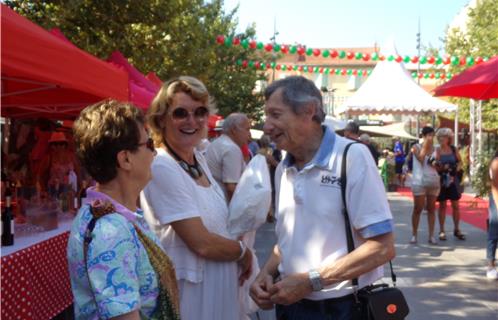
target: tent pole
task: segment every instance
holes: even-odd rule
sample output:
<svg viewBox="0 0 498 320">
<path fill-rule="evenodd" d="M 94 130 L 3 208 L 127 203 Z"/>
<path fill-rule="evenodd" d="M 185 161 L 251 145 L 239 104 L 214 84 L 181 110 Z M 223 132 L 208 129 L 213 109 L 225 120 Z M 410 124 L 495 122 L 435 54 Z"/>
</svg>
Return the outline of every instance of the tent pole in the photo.
<svg viewBox="0 0 498 320">
<path fill-rule="evenodd" d="M 480 100 L 478 101 L 477 112 L 477 125 L 478 137 L 477 135 L 478 145 L 477 153 L 479 156 L 482 152 L 483 143 L 482 129 L 482 100 Z"/>
<path fill-rule="evenodd" d="M 457 110 L 455 112 L 454 129 L 454 144 L 457 149 L 458 149 L 459 145 L 459 137 L 458 114 L 458 107 Z"/>
<path fill-rule="evenodd" d="M 476 153 L 475 146 L 476 141 L 475 140 L 475 101 L 472 99 L 470 99 L 469 120 L 470 145 L 469 147 L 470 163 L 470 170 L 472 175 L 474 174 Z"/>
<path fill-rule="evenodd" d="M 416 120 L 416 133 L 415 135 L 418 139 L 420 135 L 420 119 L 418 114 L 417 113 Z"/>
</svg>

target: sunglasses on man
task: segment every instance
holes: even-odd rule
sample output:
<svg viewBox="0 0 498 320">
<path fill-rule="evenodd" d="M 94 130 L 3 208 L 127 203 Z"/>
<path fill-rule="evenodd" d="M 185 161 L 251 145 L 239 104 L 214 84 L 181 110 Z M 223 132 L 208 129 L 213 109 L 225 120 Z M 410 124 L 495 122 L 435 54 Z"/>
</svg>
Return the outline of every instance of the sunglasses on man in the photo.
<svg viewBox="0 0 498 320">
<path fill-rule="evenodd" d="M 207 107 L 203 106 L 201 106 L 196 108 L 196 109 L 192 111 L 188 111 L 187 109 L 183 107 L 179 107 L 175 109 L 171 112 L 172 118 L 176 120 L 183 120 L 187 119 L 189 115 L 191 115 L 196 119 L 201 120 L 205 120 L 205 118 L 209 115 L 209 111 Z"/>
</svg>

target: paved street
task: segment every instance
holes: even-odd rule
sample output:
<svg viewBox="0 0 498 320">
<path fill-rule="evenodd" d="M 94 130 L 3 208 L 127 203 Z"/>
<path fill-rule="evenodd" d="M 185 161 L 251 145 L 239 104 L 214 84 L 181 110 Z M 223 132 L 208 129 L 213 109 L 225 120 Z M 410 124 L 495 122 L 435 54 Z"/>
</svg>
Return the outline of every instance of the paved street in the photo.
<svg viewBox="0 0 498 320">
<path fill-rule="evenodd" d="M 435 246 L 427 244 L 427 220 L 426 215 L 422 215 L 419 231 L 419 245 L 410 245 L 409 240 L 411 236 L 411 216 L 412 204 L 410 199 L 394 193 L 389 193 L 389 199 L 395 222 L 396 249 L 397 255 L 394 261 L 395 272 L 398 278 L 398 285 L 403 291 L 410 307 L 410 313 L 407 319 L 414 320 L 428 320 L 432 319 L 445 320 L 455 319 L 494 320 L 498 319 L 498 281 L 488 281 L 485 276 L 485 255 L 486 235 L 484 231 L 473 226 L 462 222 L 461 228 L 467 235 L 467 241 L 461 241 L 454 238 L 452 234 L 448 233 L 448 240 Z M 273 230 L 273 224 L 264 224 L 257 233 L 255 247 L 261 265 L 265 262 L 275 241 L 275 236 Z M 263 311 L 258 314 L 260 319 L 275 319 L 273 311 Z M 452 230 L 452 219 L 446 219 L 447 230 Z M 384 278 L 385 282 L 390 283 L 390 278 Z M 385 275 L 389 274 L 387 267 Z M 258 319 L 255 315 L 251 319 Z"/>
</svg>

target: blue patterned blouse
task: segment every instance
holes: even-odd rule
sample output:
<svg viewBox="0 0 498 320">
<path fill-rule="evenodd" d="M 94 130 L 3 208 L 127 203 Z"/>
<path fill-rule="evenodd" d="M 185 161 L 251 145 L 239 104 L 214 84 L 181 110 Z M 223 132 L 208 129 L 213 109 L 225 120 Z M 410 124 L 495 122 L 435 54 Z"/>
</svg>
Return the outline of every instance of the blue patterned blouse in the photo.
<svg viewBox="0 0 498 320">
<path fill-rule="evenodd" d="M 89 208 L 88 204 L 82 206 L 72 225 L 67 252 L 76 319 L 107 319 L 128 313 L 138 309 L 142 318 L 149 318 L 155 309 L 157 297 L 159 292 L 156 274 L 150 262 L 146 251 L 139 239 L 137 234 L 131 222 L 135 223 L 151 238 L 159 244 L 157 238 L 149 229 L 140 210 L 133 212 L 127 209 L 107 196 L 94 190 L 89 190 L 87 203 L 99 199 L 111 200 L 116 209 L 116 213 L 106 215 L 98 219 L 92 234 L 93 239 L 88 248 L 88 273 L 90 277 L 91 287 L 84 266 L 83 243 L 85 230 L 92 217 Z"/>
</svg>

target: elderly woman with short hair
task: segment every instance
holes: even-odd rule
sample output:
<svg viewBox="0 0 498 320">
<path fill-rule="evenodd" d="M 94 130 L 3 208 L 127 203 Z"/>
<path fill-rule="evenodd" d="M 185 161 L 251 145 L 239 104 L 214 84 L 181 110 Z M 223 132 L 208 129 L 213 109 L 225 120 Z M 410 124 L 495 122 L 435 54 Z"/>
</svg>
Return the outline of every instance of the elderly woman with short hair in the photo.
<svg viewBox="0 0 498 320">
<path fill-rule="evenodd" d="M 223 191 L 214 180 L 202 155 L 195 149 L 202 138 L 209 114 L 210 96 L 204 84 L 194 77 L 183 76 L 165 83 L 154 99 L 148 112 L 148 121 L 158 153 L 152 164 L 152 179 L 141 194 L 141 203 L 144 210 L 146 220 L 159 237 L 164 248 L 175 264 L 180 298 L 180 314 L 182 319 L 193 320 L 231 320 L 240 318 L 240 310 L 238 302 L 238 284 L 249 277 L 251 271 L 252 255 L 243 242 L 233 239 L 227 229 L 228 210 Z"/>
<path fill-rule="evenodd" d="M 435 149 L 435 157 L 437 165 L 437 169 L 440 175 L 441 188 L 437 200 L 439 203 L 439 210 L 438 215 L 440 228 L 439 239 L 443 241 L 447 239 L 445 231 L 446 205 L 448 199 L 451 203 L 454 228 L 454 236 L 460 240 L 465 240 L 465 235 L 460 231 L 459 224 L 460 220 L 459 201 L 461 197 L 459 186 L 461 182 L 458 173 L 460 168 L 461 160 L 460 154 L 454 145 L 452 145 L 453 137 L 453 131 L 448 128 L 439 128 L 435 134 L 440 145 Z"/>
<path fill-rule="evenodd" d="M 178 296 L 173 265 L 160 246 L 158 239 L 150 230 L 143 217 L 143 213 L 137 206 L 137 200 L 140 192 L 151 178 L 150 166 L 156 152 L 144 126 L 144 116 L 140 110 L 129 104 L 124 104 L 111 100 L 87 107 L 81 113 L 74 125 L 74 136 L 79 159 L 88 172 L 97 182 L 96 187 L 87 189 L 87 202 L 82 205 L 72 225 L 67 252 L 76 319 L 178 319 Z"/>
</svg>

